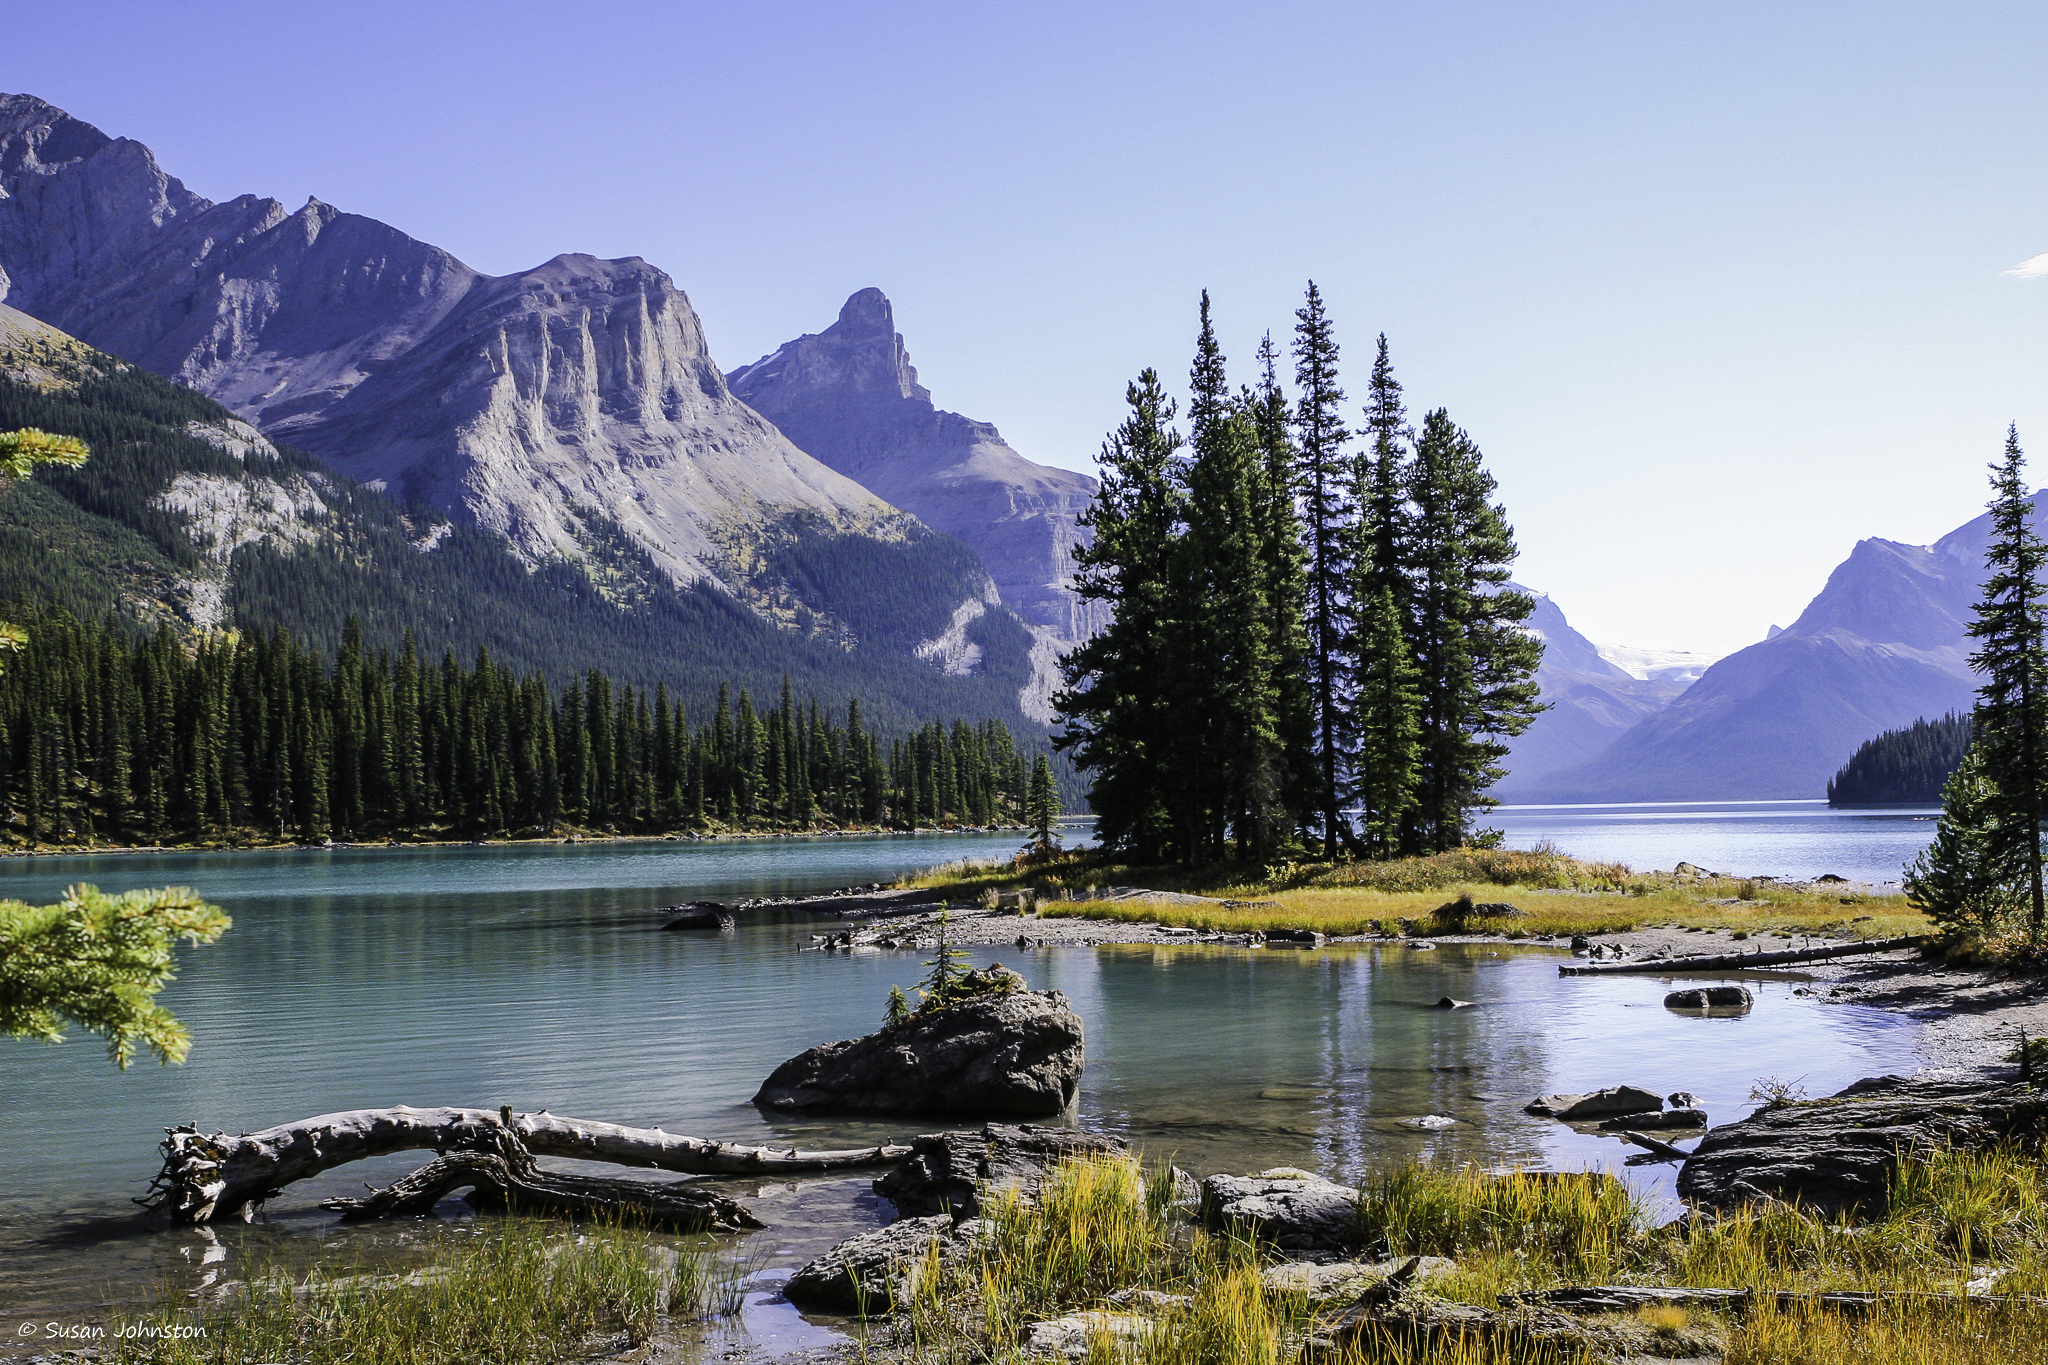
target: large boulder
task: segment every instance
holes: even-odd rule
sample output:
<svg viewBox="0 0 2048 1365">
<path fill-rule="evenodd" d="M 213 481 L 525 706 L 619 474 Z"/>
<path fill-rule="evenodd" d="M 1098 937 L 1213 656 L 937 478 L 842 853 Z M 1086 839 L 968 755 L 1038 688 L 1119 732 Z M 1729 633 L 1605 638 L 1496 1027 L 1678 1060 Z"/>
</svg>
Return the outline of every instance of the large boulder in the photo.
<svg viewBox="0 0 2048 1365">
<path fill-rule="evenodd" d="M 1122 1139 L 1070 1129 L 1035 1125 L 1010 1126 L 990 1124 L 978 1132 L 952 1132 L 920 1136 L 913 1141 L 911 1153 L 899 1165 L 874 1182 L 874 1192 L 891 1201 L 903 1217 L 944 1213 L 959 1217 L 979 1214 L 983 1193 L 1014 1189 L 1027 1198 L 1034 1196 L 1049 1170 L 1061 1161 L 1077 1157 L 1123 1155 L 1129 1146 Z"/>
<path fill-rule="evenodd" d="M 2012 1141 L 2034 1146 L 2048 1133 L 2048 1091 L 2028 1084 L 1995 1084 L 1977 1080 L 1887 1076 L 1860 1080 L 1832 1097 L 1775 1104 L 1758 1110 L 1746 1120 L 1710 1129 L 1689 1157 L 1676 1179 L 1679 1195 L 1698 1204 L 1722 1209 L 1767 1197 L 1796 1202 L 1830 1215 L 1855 1210 L 1868 1217 L 1882 1214 L 1900 1154 L 1947 1144 L 1970 1150 Z"/>
<path fill-rule="evenodd" d="M 778 1110 L 984 1118 L 1033 1118 L 1057 1116 L 1073 1103 L 1084 1062 L 1084 1026 L 1061 992 L 1012 991 L 969 998 L 940 1008 L 919 1011 L 904 1022 L 868 1036 L 816 1046 L 777 1067 L 754 1098 L 754 1103 Z"/>
<path fill-rule="evenodd" d="M 940 1215 L 906 1220 L 843 1241 L 798 1270 L 783 1287 L 784 1297 L 799 1308 L 852 1315 L 879 1316 L 910 1295 L 935 1250 L 941 1267 L 962 1264 L 988 1234 L 989 1224 L 975 1219 L 956 1225 L 950 1217 Z"/>
<path fill-rule="evenodd" d="M 1201 1216 L 1210 1227 L 1234 1227 L 1287 1251 L 1345 1251 L 1359 1243 L 1358 1191 L 1304 1171 L 1283 1168 L 1245 1177 L 1217 1175 L 1202 1181 Z"/>
</svg>

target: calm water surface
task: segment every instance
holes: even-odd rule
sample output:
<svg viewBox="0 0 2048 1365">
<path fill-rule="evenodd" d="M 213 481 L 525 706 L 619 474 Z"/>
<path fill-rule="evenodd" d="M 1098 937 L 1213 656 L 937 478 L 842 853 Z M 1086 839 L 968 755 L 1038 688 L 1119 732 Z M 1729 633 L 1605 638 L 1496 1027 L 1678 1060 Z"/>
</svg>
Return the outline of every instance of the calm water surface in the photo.
<svg viewBox="0 0 2048 1365">
<path fill-rule="evenodd" d="M 339 1230 L 314 1201 L 412 1168 L 418 1153 L 359 1164 L 294 1187 L 257 1226 L 144 1233 L 126 1203 L 146 1187 L 162 1127 L 183 1121 L 236 1132 L 357 1105 L 510 1105 L 736 1140 L 839 1145 L 914 1134 L 929 1123 L 792 1122 L 764 1117 L 748 1099 L 774 1065 L 809 1045 L 872 1030 L 891 984 L 912 985 L 922 973 L 918 954 L 805 952 L 817 921 L 765 914 L 728 935 L 659 933 L 657 907 L 679 900 L 802 891 L 876 880 L 956 857 L 1011 852 L 1016 835 L 15 859 L 0 862 L 0 895 L 47 901 L 76 880 L 110 889 L 187 883 L 226 908 L 236 925 L 217 945 L 185 954 L 183 976 L 162 996 L 198 1039 L 188 1065 L 115 1072 L 89 1037 L 56 1047 L 0 1042 L 0 1334 L 20 1312 L 92 1314 L 147 1293 L 159 1275 L 227 1274 L 251 1257 L 373 1245 L 391 1229 Z M 1069 996 L 1086 1021 L 1090 1048 L 1077 1117 L 1199 1171 L 1303 1165 L 1341 1176 L 1410 1152 L 1519 1164 L 1617 1167 L 1627 1153 L 1617 1142 L 1520 1113 L 1533 1094 L 1625 1083 L 1701 1094 L 1718 1120 L 1738 1116 L 1758 1076 L 1802 1077 L 1814 1093 L 1913 1062 L 1911 1025 L 1873 1010 L 1812 1004 L 1787 980 L 1760 983 L 1755 1013 L 1738 1020 L 1686 1018 L 1663 1010 L 1661 980 L 1558 978 L 1555 949 L 1349 946 L 1314 952 L 1189 947 L 982 952 Z M 754 1247 L 784 1269 L 886 1214 L 859 1180 L 728 1184 L 771 1223 Z M 801 1342 L 809 1327 L 764 1307 L 751 1320 L 757 1332 Z M 1716 859 L 1689 839 L 1638 859 L 1644 866 Z M 1653 1196 L 1669 1192 L 1669 1166 L 1628 1170 Z M 1460 1121 L 1434 1133 L 1402 1123 L 1431 1113 Z M 1477 1002 L 1471 1010 L 1428 1009 L 1442 995 Z"/>
<path fill-rule="evenodd" d="M 1546 839 L 1582 859 L 1625 862 L 1638 870 L 1664 869 L 1684 860 L 1717 872 L 1807 879 L 1829 873 L 1878 887 L 1899 881 L 1902 867 L 1931 841 L 1939 806 L 1900 806 L 1834 810 L 1824 800 L 1703 803 L 1651 803 L 1616 805 L 1505 806 L 1489 813 L 1480 823 L 1503 830 L 1511 847 L 1528 848 Z"/>
</svg>

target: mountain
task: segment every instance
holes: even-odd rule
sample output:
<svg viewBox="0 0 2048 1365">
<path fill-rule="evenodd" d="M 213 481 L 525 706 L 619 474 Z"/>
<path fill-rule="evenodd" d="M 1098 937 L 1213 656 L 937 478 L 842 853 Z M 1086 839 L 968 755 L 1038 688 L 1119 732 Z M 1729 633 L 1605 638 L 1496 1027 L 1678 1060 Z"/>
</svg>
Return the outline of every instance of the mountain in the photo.
<svg viewBox="0 0 2048 1365">
<path fill-rule="evenodd" d="M 608 598 L 633 609 L 665 591 L 708 585 L 782 627 L 848 648 L 869 641 L 960 675 L 991 667 L 989 646 L 968 637 L 1000 595 L 974 554 L 800 449 L 727 388 L 687 297 L 646 261 L 564 255 L 522 273 L 494 278 L 385 224 L 312 200 L 297 210 L 252 194 L 213 204 L 165 173 L 145 145 L 108 135 L 29 95 L 0 96 L 0 299 L 94 347 L 216 399 L 269 438 L 310 452 L 361 485 L 501 537 L 529 570 L 566 563 Z M 1019 660 L 1009 683 L 1039 711 L 1049 661 Z M 983 632 L 1015 633 L 1016 622 L 989 621 Z"/>
<path fill-rule="evenodd" d="M 1973 706 L 1975 685 L 1965 632 L 1986 571 L 1983 558 L 1989 535 L 1988 514 L 1969 522 L 1927 547 L 1876 539 L 1860 541 L 1792 626 L 1715 663 L 1668 708 L 1641 721 L 1589 762 L 1524 780 L 1520 773 L 1502 785 L 1502 796 L 1521 801 L 1723 800 L 1820 798 L 1834 773 L 1872 736 Z M 2042 494 L 2035 495 L 2036 528 L 2048 529 Z"/>
<path fill-rule="evenodd" d="M 770 420 L 801 449 L 880 497 L 972 547 L 990 572 L 1005 605 L 1064 645 L 1084 640 L 1104 623 L 1102 604 L 1082 602 L 1071 590 L 1075 549 L 1088 541 L 1076 518 L 1092 503 L 1098 483 L 1087 475 L 1031 463 L 1006 444 L 993 425 L 937 408 L 912 366 L 887 296 L 870 287 L 850 296 L 833 324 L 819 334 L 806 334 L 726 376 L 734 394 Z"/>
<path fill-rule="evenodd" d="M 518 673 L 544 672 L 557 686 L 587 668 L 644 689 L 664 683 L 700 717 L 725 680 L 767 702 L 787 675 L 796 694 L 836 705 L 857 694 L 871 723 L 897 731 L 934 714 L 1018 719 L 1019 679 L 1028 677 L 1035 638 L 1008 614 L 985 614 L 968 634 L 983 667 L 950 675 L 899 649 L 823 639 L 779 628 L 709 583 L 673 586 L 634 541 L 615 532 L 603 551 L 616 579 L 644 585 L 629 603 L 562 558 L 529 567 L 504 536 L 416 505 L 408 507 L 330 470 L 320 459 L 272 441 L 220 405 L 0 303 L 0 431 L 29 425 L 83 437 L 94 455 L 78 469 L 47 468 L 0 491 L 0 600 L 34 609 L 57 606 L 89 620 L 112 615 L 191 636 L 211 628 L 284 629 L 325 653 L 335 648 L 348 616 L 360 619 L 369 649 L 396 649 L 410 630 L 432 658 L 449 649 L 466 662 L 481 648 Z M 851 559 L 833 564 L 820 590 L 832 609 L 879 635 L 887 624 L 867 601 L 900 587 L 902 560 L 865 564 Z M 921 534 L 971 562 L 971 551 L 920 528 Z"/>
<path fill-rule="evenodd" d="M 1533 596 L 1537 606 L 1524 627 L 1545 642 L 1544 656 L 1537 677 L 1541 699 L 1549 704 L 1526 732 L 1513 739 L 1506 764 L 1512 774 L 1495 793 L 1503 796 L 1532 780 L 1593 758 L 1637 722 L 1661 710 L 1686 689 L 1683 681 L 1638 678 L 1601 655 L 1601 649 L 1574 628 L 1549 596 L 1515 583 L 1510 588 Z"/>
</svg>

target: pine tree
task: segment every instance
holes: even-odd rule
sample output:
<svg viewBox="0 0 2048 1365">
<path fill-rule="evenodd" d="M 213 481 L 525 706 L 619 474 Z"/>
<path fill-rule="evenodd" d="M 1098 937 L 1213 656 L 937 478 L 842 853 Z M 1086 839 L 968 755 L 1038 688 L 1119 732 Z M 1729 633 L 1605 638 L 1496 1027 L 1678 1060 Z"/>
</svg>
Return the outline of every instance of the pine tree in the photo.
<svg viewBox="0 0 2048 1365">
<path fill-rule="evenodd" d="M 1403 635 L 1401 618 L 1391 590 L 1383 587 L 1364 609 L 1360 626 L 1357 712 L 1359 716 L 1356 776 L 1352 796 L 1362 813 L 1361 823 L 1368 856 L 1383 858 L 1398 852 L 1402 824 L 1416 803 L 1421 705 L 1420 678 Z"/>
<path fill-rule="evenodd" d="M 1057 850 L 1059 842 L 1055 829 L 1059 805 L 1054 775 L 1048 758 L 1041 753 L 1034 762 L 1025 812 L 1026 822 L 1034 833 L 1030 852 L 1047 854 Z"/>
<path fill-rule="evenodd" d="M 1298 391 L 1295 426 L 1304 496 L 1303 519 L 1307 560 L 1309 616 L 1308 628 L 1315 777 L 1314 808 L 1321 816 L 1324 855 L 1336 858 L 1345 833 L 1339 803 L 1339 781 L 1346 762 L 1346 708 L 1348 696 L 1344 656 L 1355 506 L 1351 498 L 1355 480 L 1343 453 L 1349 436 L 1339 411 L 1345 396 L 1338 384 L 1339 348 L 1317 287 L 1310 281 L 1304 306 L 1298 311 L 1293 350 Z"/>
<path fill-rule="evenodd" d="M 1533 598 L 1506 586 L 1517 550 L 1502 506 L 1491 501 L 1496 486 L 1472 440 L 1440 408 L 1426 417 L 1409 473 L 1414 519 L 1409 559 L 1414 565 L 1414 601 L 1407 639 L 1418 668 L 1421 698 L 1417 802 L 1404 825 L 1403 850 L 1431 854 L 1463 843 L 1471 811 L 1495 804 L 1484 790 L 1504 775 L 1505 739 L 1524 732 L 1541 708 L 1534 676 L 1541 659 L 1542 643 L 1519 626 L 1534 609 Z"/>
<path fill-rule="evenodd" d="M 1183 494 L 1173 468 L 1182 438 L 1170 427 L 1176 407 L 1149 368 L 1126 388 L 1127 417 L 1102 447 L 1102 481 L 1096 501 L 1081 517 L 1093 534 L 1092 543 L 1076 550 L 1075 592 L 1085 600 L 1106 602 L 1112 610 L 1108 625 L 1061 660 L 1064 687 L 1054 700 L 1064 726 L 1054 742 L 1091 775 L 1090 800 L 1101 842 L 1144 861 L 1156 860 L 1167 839 L 1168 823 L 1162 800 L 1166 758 L 1181 726 L 1171 707 L 1170 672 L 1186 663 L 1172 659 L 1167 646 L 1172 580 Z"/>
<path fill-rule="evenodd" d="M 1969 634 L 1981 643 L 1970 662 L 1983 678 L 1974 715 L 1975 752 L 1994 793 L 1998 818 L 1991 826 L 2005 850 L 1998 860 L 2024 869 L 2029 901 L 2029 934 L 2038 939 L 2045 928 L 2040 830 L 2043 785 L 2048 783 L 2048 641 L 2044 641 L 2041 571 L 2048 558 L 2048 546 L 2032 526 L 2033 504 L 2024 480 L 2024 456 L 2014 427 L 2009 429 L 2002 462 L 1992 467 L 1991 540 L 1985 556 L 1990 568 Z"/>
<path fill-rule="evenodd" d="M 1278 768 L 1272 839 L 1293 831 L 1307 805 L 1313 781 L 1311 688 L 1306 670 L 1308 654 L 1306 627 L 1308 604 L 1301 521 L 1297 505 L 1298 455 L 1291 437 L 1289 403 L 1278 381 L 1276 352 L 1270 333 L 1263 336 L 1258 355 L 1261 381 L 1249 405 L 1264 468 L 1260 496 L 1260 536 L 1268 642 L 1272 651 L 1273 709 Z"/>
<path fill-rule="evenodd" d="M 1972 746 L 1942 789 L 1942 812 L 1932 841 L 1906 868 L 1902 884 L 1909 904 L 1949 930 L 1986 930 L 2020 912 L 2026 899 L 2019 890 L 2030 874 L 2024 854 L 2024 828 L 2016 840 L 2005 827 L 2010 811 L 1999 789 L 1985 772 L 1983 750 Z"/>
</svg>

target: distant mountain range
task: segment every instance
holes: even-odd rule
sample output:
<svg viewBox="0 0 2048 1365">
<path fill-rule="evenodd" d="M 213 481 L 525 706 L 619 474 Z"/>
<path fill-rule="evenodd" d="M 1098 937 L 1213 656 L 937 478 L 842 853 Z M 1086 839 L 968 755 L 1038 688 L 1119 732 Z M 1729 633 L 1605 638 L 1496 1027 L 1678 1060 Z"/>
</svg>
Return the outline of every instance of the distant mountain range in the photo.
<svg viewBox="0 0 2048 1365">
<path fill-rule="evenodd" d="M 252 194 L 216 205 L 165 173 L 142 143 L 111 137 L 30 95 L 0 95 L 0 301 L 72 337 L 217 400 L 267 438 L 311 453 L 364 488 L 499 538 L 529 570 L 566 564 L 629 615 L 659 592 L 708 587 L 782 630 L 842 650 L 887 650 L 922 661 L 935 677 L 981 675 L 1001 664 L 1022 714 L 1047 721 L 1052 659 L 1087 626 L 1064 581 L 1092 480 L 1024 461 L 989 426 L 934 409 L 909 368 L 885 298 L 864 290 L 837 327 L 748 367 L 753 390 L 803 434 L 797 441 L 736 394 L 714 362 L 689 299 L 646 261 L 563 254 L 530 271 L 494 278 L 385 224 L 311 200 L 297 210 Z M 966 545 L 954 536 L 999 503 L 1013 512 Z M 885 382 L 858 405 L 845 402 L 873 373 Z M 684 634 L 661 646 L 672 651 L 700 644 Z"/>
<path fill-rule="evenodd" d="M 1793 625 L 1712 664 L 1668 704 L 1639 719 L 1581 762 L 1552 767 L 1521 763 L 1495 794 L 1510 801 L 1573 802 L 1821 798 L 1830 779 L 1863 742 L 1881 733 L 1972 707 L 1976 681 L 1967 661 L 1972 647 L 1965 634 L 1984 578 L 1989 515 L 1974 519 L 1926 547 L 1873 538 L 1858 543 Z M 2035 495 L 2034 525 L 2048 533 L 2048 493 Z"/>
</svg>

